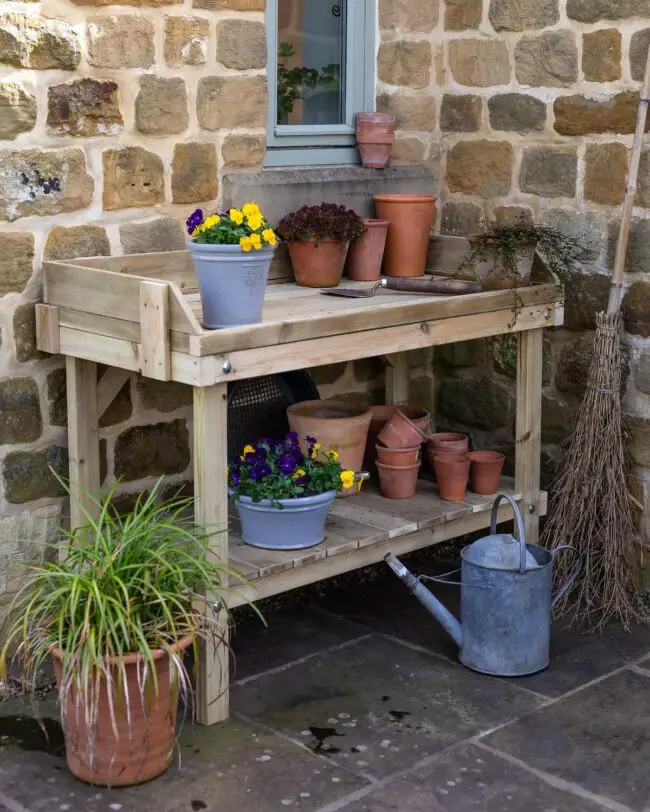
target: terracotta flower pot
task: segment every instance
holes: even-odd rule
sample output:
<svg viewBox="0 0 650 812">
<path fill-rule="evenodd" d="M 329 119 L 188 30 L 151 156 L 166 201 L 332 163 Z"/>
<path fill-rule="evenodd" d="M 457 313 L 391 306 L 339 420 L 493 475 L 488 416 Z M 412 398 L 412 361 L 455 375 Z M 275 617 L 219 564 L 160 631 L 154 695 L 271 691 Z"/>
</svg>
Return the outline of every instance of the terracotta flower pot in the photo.
<svg viewBox="0 0 650 812">
<path fill-rule="evenodd" d="M 335 287 L 340 283 L 348 250 L 348 243 L 342 243 L 331 240 L 317 240 L 313 238 L 304 242 L 288 242 L 288 248 L 295 277 L 298 284 L 302 286 L 320 288 Z"/>
<path fill-rule="evenodd" d="M 410 448 L 393 449 L 377 444 L 376 447 L 378 461 L 389 466 L 408 466 L 420 461 L 421 444 Z"/>
<path fill-rule="evenodd" d="M 466 492 L 470 465 L 469 456 L 461 457 L 456 454 L 446 454 L 442 453 L 436 455 L 434 459 L 435 472 L 441 499 L 445 501 L 458 502 L 463 500 Z"/>
<path fill-rule="evenodd" d="M 367 168 L 384 169 L 389 160 L 395 138 L 394 132 L 395 124 L 395 117 L 388 114 L 378 113 L 361 113 L 357 115 L 356 138 L 363 166 Z"/>
<path fill-rule="evenodd" d="M 297 432 L 303 453 L 307 452 L 307 436 L 315 437 L 324 450 L 333 449 L 339 453 L 339 460 L 344 470 L 361 471 L 369 427 L 372 415 L 370 409 L 343 401 L 328 401 L 319 400 L 301 402 L 287 407 L 287 415 L 291 431 Z M 339 493 L 345 496 L 356 493 L 356 486 Z"/>
<path fill-rule="evenodd" d="M 420 466 L 419 462 L 406 466 L 393 466 L 382 463 L 378 461 L 377 466 L 380 482 L 380 492 L 383 497 L 390 499 L 407 499 L 412 498 L 415 494 L 418 475 Z"/>
<path fill-rule="evenodd" d="M 383 266 L 385 275 L 403 277 L 418 277 L 424 275 L 429 244 L 429 237 L 435 218 L 435 196 L 406 194 L 375 195 L 376 212 L 377 218 L 389 220 L 389 225 Z"/>
<path fill-rule="evenodd" d="M 65 712 L 63 717 L 67 764 L 72 774 L 83 781 L 97 785 L 112 786 L 128 786 L 146 782 L 163 773 L 171 764 L 176 744 L 175 732 L 178 698 L 178 682 L 170 673 L 170 658 L 164 650 L 153 651 L 158 683 L 157 695 L 152 680 L 150 686 L 139 687 L 138 679 L 142 680 L 142 668 L 137 654 L 127 654 L 123 658 L 128 690 L 118 694 L 118 658 L 107 658 L 107 664 L 113 671 L 112 705 L 118 737 L 114 733 L 111 721 L 111 710 L 106 680 L 100 680 L 96 719 L 90 728 L 86 726 L 87 715 L 92 718 L 90 710 L 85 707 L 83 698 L 72 689 L 67 692 Z M 62 653 L 54 648 L 52 655 L 57 683 L 60 687 L 62 672 Z M 193 636 L 187 636 L 175 644 L 175 651 L 184 651 L 192 644 Z"/>
<path fill-rule="evenodd" d="M 494 451 L 479 451 L 470 452 L 469 457 L 471 463 L 470 474 L 470 479 L 471 489 L 476 493 L 482 495 L 490 495 L 494 494 L 498 491 L 501 475 L 505 462 L 505 454 Z"/>
<path fill-rule="evenodd" d="M 376 281 L 380 278 L 382 261 L 385 247 L 388 227 L 388 222 L 384 220 L 370 219 L 363 219 L 366 228 L 366 232 L 357 243 L 352 244 L 348 251 L 346 267 L 348 278 L 358 281 Z"/>
<path fill-rule="evenodd" d="M 364 470 L 375 473 L 376 469 L 375 465 L 377 458 L 376 445 L 379 433 L 395 413 L 397 406 L 380 404 L 371 406 L 372 417 L 368 434 L 368 439 L 364 461 Z M 417 427 L 426 434 L 429 430 L 430 424 L 430 413 L 416 406 L 404 405 L 399 407 Z"/>
<path fill-rule="evenodd" d="M 416 445 L 421 445 L 426 435 L 406 414 L 404 411 L 397 407 L 393 415 L 379 433 L 378 438 L 381 443 L 389 448 L 410 448 Z"/>
</svg>

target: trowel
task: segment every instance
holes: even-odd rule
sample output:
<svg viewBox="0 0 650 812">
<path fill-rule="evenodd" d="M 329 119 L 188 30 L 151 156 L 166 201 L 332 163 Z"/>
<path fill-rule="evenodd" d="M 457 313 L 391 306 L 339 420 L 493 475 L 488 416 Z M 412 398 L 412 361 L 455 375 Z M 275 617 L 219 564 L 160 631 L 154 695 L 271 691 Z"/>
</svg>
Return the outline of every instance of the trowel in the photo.
<svg viewBox="0 0 650 812">
<path fill-rule="evenodd" d="M 482 291 L 481 285 L 477 282 L 458 280 L 440 280 L 391 277 L 384 277 L 371 288 L 364 290 L 348 288 L 335 288 L 320 290 L 321 294 L 349 298 L 364 298 L 373 297 L 381 289 L 418 294 L 455 295 L 478 293 Z"/>
</svg>

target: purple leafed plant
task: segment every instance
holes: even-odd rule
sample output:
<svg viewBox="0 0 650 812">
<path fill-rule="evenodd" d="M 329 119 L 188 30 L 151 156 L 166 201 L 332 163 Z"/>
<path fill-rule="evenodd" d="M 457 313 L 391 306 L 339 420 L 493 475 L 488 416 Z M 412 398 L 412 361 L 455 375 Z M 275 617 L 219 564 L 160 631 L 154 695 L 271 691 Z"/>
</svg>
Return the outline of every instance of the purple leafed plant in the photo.
<svg viewBox="0 0 650 812">
<path fill-rule="evenodd" d="M 277 230 L 282 239 L 288 242 L 305 242 L 313 238 L 317 240 L 331 240 L 342 243 L 355 243 L 365 232 L 365 227 L 362 220 L 354 211 L 335 204 L 323 203 L 317 206 L 310 207 L 306 206 L 285 216 L 279 223 Z"/>
</svg>

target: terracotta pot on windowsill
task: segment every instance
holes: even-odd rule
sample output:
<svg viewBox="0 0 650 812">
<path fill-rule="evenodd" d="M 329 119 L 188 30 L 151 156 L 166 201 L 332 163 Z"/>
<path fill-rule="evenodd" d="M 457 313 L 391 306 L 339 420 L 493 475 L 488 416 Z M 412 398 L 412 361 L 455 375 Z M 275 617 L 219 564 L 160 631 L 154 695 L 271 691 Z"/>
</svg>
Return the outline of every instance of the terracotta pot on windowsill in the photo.
<svg viewBox="0 0 650 812">
<path fill-rule="evenodd" d="M 356 138 L 363 166 L 367 168 L 383 169 L 387 165 L 395 138 L 395 116 L 383 113 L 358 113 L 356 119 Z"/>
</svg>

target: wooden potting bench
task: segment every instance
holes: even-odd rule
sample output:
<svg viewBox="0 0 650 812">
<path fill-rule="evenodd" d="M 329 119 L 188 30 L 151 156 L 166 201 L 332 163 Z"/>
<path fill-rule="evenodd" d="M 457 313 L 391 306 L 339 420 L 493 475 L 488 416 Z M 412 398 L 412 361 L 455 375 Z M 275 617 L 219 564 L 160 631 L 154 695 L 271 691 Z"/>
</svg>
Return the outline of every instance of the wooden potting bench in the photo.
<svg viewBox="0 0 650 812">
<path fill-rule="evenodd" d="M 515 479 L 503 487 L 522 501 L 528 538 L 534 542 L 546 502 L 539 483 L 543 328 L 562 324 L 562 295 L 555 281 L 537 257 L 532 285 L 519 289 L 516 301 L 511 291 L 495 291 L 456 297 L 412 295 L 382 291 L 372 299 L 333 298 L 295 285 L 285 256 L 281 250 L 273 264 L 262 324 L 217 331 L 204 330 L 197 286 L 188 251 L 111 258 L 96 258 L 44 263 L 44 303 L 37 307 L 38 349 L 66 356 L 70 482 L 81 503 L 92 510 L 92 503 L 86 496 L 100 493 L 98 420 L 133 372 L 162 381 L 176 381 L 193 387 L 193 459 L 196 520 L 217 530 L 211 542 L 217 555 L 245 576 L 248 585 L 232 590 L 230 607 L 283 592 L 379 561 L 389 551 L 398 555 L 488 527 L 493 498 L 469 494 L 462 504 L 440 501 L 435 486 L 422 480 L 415 498 L 400 503 L 381 498 L 370 486 L 354 497 L 337 500 L 328 523 L 326 542 L 311 550 L 273 553 L 246 546 L 238 537 L 235 524 L 228 529 L 227 467 L 227 386 L 230 381 L 376 356 L 386 359 L 386 402 L 407 402 L 409 378 L 407 354 L 410 350 L 509 333 L 518 334 Z M 203 651 L 198 676 L 198 717 L 206 725 L 228 717 L 228 659 L 223 650 Z M 451 238 L 433 238 L 430 256 L 431 273 L 453 272 L 467 243 Z M 71 504 L 72 527 L 83 524 L 79 506 Z M 98 383 L 97 363 L 109 366 Z"/>
</svg>

